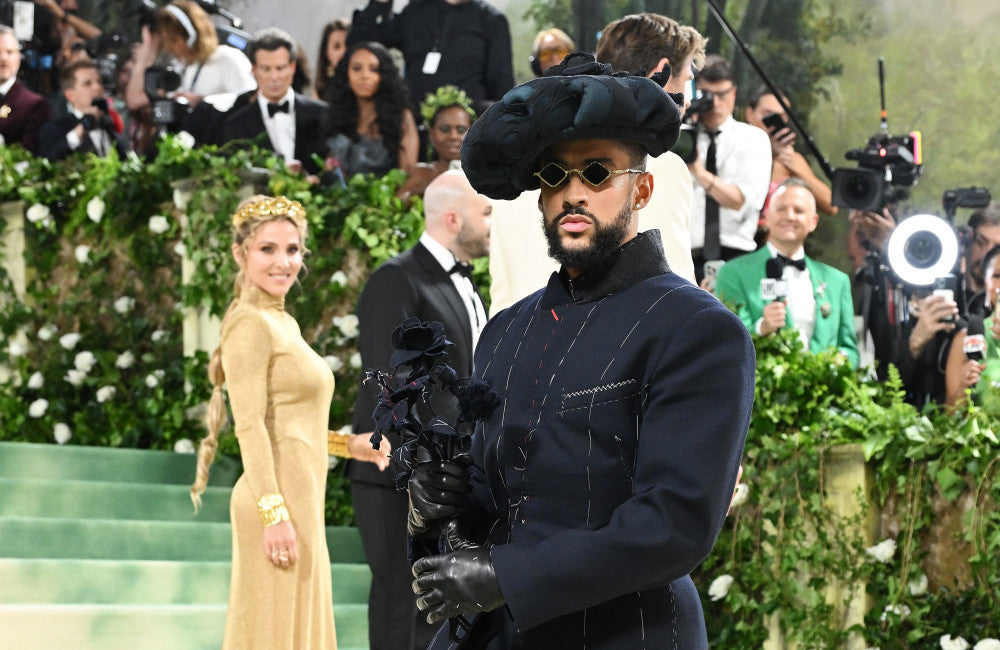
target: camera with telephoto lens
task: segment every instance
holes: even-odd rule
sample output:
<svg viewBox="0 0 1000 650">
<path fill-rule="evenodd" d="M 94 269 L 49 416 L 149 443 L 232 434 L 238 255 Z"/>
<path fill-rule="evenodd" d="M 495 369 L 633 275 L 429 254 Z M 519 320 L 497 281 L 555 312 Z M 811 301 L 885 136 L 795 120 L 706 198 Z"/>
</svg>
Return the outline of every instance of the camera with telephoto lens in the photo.
<svg viewBox="0 0 1000 650">
<path fill-rule="evenodd" d="M 918 130 L 904 136 L 893 136 L 883 133 L 872 136 L 864 147 L 848 151 L 844 157 L 859 164 L 857 168 L 836 169 L 833 176 L 832 201 L 833 205 L 850 209 L 880 213 L 892 200 L 895 188 L 904 188 L 915 185 L 922 171 L 921 135 Z"/>
<path fill-rule="evenodd" d="M 695 95 L 687 109 L 676 142 L 670 150 L 677 155 L 687 164 L 694 162 L 698 157 L 697 140 L 697 126 L 692 120 L 693 116 L 702 114 L 712 109 L 714 102 L 714 95 L 710 91 L 699 89 L 695 91 Z"/>
<path fill-rule="evenodd" d="M 181 75 L 170 66 L 152 66 L 146 70 L 144 80 L 144 88 L 151 102 L 151 121 L 153 125 L 163 127 L 169 131 L 178 128 L 184 119 L 190 112 L 192 108 L 188 102 L 182 98 L 171 98 L 167 96 L 181 86 Z"/>
</svg>

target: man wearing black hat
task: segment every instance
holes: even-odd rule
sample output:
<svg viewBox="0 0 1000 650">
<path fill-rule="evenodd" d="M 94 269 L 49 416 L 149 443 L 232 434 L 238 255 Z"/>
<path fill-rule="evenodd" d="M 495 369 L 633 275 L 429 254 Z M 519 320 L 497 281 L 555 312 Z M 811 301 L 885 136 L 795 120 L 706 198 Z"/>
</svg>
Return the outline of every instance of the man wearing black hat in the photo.
<svg viewBox="0 0 1000 650">
<path fill-rule="evenodd" d="M 679 126 L 679 109 L 654 81 L 636 76 L 610 76 L 610 66 L 594 63 L 591 55 L 572 55 L 550 75 L 513 88 L 472 127 L 463 145 L 463 168 L 477 191 L 506 200 L 541 184 L 540 210 L 550 254 L 562 264 L 546 287 L 501 312 L 487 324 L 476 351 L 474 376 L 491 382 L 501 401 L 493 416 L 473 437 L 473 465 L 435 461 L 418 464 L 411 477 L 409 527 L 415 549 L 435 553 L 443 519 L 458 517 L 445 539 L 452 552 L 423 557 L 414 564 L 414 590 L 430 621 L 454 620 L 437 634 L 435 648 L 708 648 L 699 597 L 688 575 L 710 551 L 722 525 L 735 483 L 753 397 L 754 356 L 748 333 L 739 320 L 710 295 L 673 274 L 666 265 L 657 231 L 637 232 L 637 215 L 653 193 L 653 179 L 644 169 L 646 155 L 658 156 L 674 144 Z"/>
</svg>

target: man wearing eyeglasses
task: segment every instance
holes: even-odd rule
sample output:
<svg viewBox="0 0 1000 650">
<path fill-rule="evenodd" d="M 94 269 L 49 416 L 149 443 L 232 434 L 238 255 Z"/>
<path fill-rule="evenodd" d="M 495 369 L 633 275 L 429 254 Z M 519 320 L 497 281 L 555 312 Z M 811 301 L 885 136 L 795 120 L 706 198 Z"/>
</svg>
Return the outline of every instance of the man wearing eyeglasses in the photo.
<svg viewBox="0 0 1000 650">
<path fill-rule="evenodd" d="M 691 245 L 697 279 L 702 282 L 706 262 L 725 261 L 754 250 L 758 216 L 769 189 L 771 174 L 771 153 L 770 142 L 765 132 L 751 125 L 736 121 L 733 116 L 737 92 L 729 62 L 717 55 L 710 55 L 696 77 L 696 89 L 711 93 L 714 99 L 712 107 L 698 116 L 699 132 L 697 139 L 698 157 L 688 166 L 695 183 L 691 217 Z"/>
<path fill-rule="evenodd" d="M 573 54 L 555 72 L 513 89 L 476 121 L 463 144 L 463 167 L 475 189 L 493 198 L 511 199 L 527 189 L 540 188 L 539 208 L 550 254 L 562 265 L 545 286 L 488 321 L 476 350 L 474 377 L 490 382 L 499 394 L 500 406 L 472 438 L 472 463 L 430 461 L 416 465 L 409 482 L 409 533 L 417 559 L 413 568 L 418 605 L 432 623 L 452 619 L 438 633 L 431 647 L 492 648 L 622 650 L 645 648 L 708 649 L 699 597 L 689 575 L 713 546 L 732 497 L 753 397 L 754 353 L 744 325 L 714 298 L 668 270 L 658 231 L 638 232 L 638 216 L 654 192 L 654 178 L 645 169 L 646 156 L 662 155 L 677 140 L 679 109 L 654 81 L 638 76 L 611 76 L 611 66 L 596 63 L 590 54 Z M 452 550 L 439 555 L 439 543 Z"/>
</svg>

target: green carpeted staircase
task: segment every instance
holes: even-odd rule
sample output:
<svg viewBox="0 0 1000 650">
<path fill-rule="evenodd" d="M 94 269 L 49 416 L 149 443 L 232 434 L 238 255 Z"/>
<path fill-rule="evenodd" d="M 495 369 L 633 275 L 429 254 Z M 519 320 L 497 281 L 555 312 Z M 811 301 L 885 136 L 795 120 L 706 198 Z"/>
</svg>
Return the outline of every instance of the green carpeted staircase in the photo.
<svg viewBox="0 0 1000 650">
<path fill-rule="evenodd" d="M 201 510 L 195 516 L 187 492 L 194 473 L 194 456 L 168 452 L 0 442 L 0 650 L 207 650 L 221 647 L 229 588 L 231 543 L 228 513 L 230 488 L 240 471 L 231 459 L 217 459 Z M 331 527 L 326 530 L 331 559 L 338 646 L 340 650 L 367 649 L 367 597 L 371 579 L 356 528 Z"/>
</svg>

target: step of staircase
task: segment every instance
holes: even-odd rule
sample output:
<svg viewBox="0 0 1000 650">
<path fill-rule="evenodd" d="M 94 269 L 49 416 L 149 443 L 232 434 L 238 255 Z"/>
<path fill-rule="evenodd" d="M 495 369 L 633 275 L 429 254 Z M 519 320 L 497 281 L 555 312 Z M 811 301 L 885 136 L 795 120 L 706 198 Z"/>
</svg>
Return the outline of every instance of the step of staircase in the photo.
<svg viewBox="0 0 1000 650">
<path fill-rule="evenodd" d="M 16 516 L 61 518 L 72 517 L 92 519 L 165 520 L 216 522 L 229 522 L 229 503 L 232 487 L 209 487 L 202 496 L 202 505 L 196 514 L 189 496 L 189 486 L 175 485 L 125 483 L 114 481 L 91 481 L 0 477 L 0 516 Z"/>
<path fill-rule="evenodd" d="M 148 483 L 190 485 L 194 477 L 196 460 L 194 455 L 155 450 L 123 449 L 14 442 L 0 442 L 0 477 L 19 478 L 73 480 L 114 481 L 126 483 Z M 209 484 L 232 487 L 241 472 L 240 465 L 236 460 L 220 455 L 213 464 Z"/>
<path fill-rule="evenodd" d="M 221 644 L 225 625 L 226 605 L 85 605 L 0 605 L 0 648 L 12 650 L 217 650 Z M 359 650 L 368 647 L 364 605 L 335 605 L 335 620 L 337 628 L 338 650 Z"/>
<path fill-rule="evenodd" d="M 136 605 L 153 603 L 167 605 L 200 604 L 226 604 L 228 597 L 231 569 L 230 562 L 179 562 L 146 560 L 14 559 L 0 559 L 0 605 L 33 604 L 53 604 Z M 372 575 L 366 565 L 353 563 L 334 563 L 331 568 L 334 602 L 340 604 L 366 604 Z"/>
<path fill-rule="evenodd" d="M 229 523 L 211 522 L 150 521 L 133 520 L 21 517 L 0 517 L 0 557 L 19 558 L 198 561 L 231 561 L 231 529 Z M 357 529 L 352 527 L 330 526 L 325 529 L 332 563 L 365 563 L 363 550 Z"/>
</svg>

